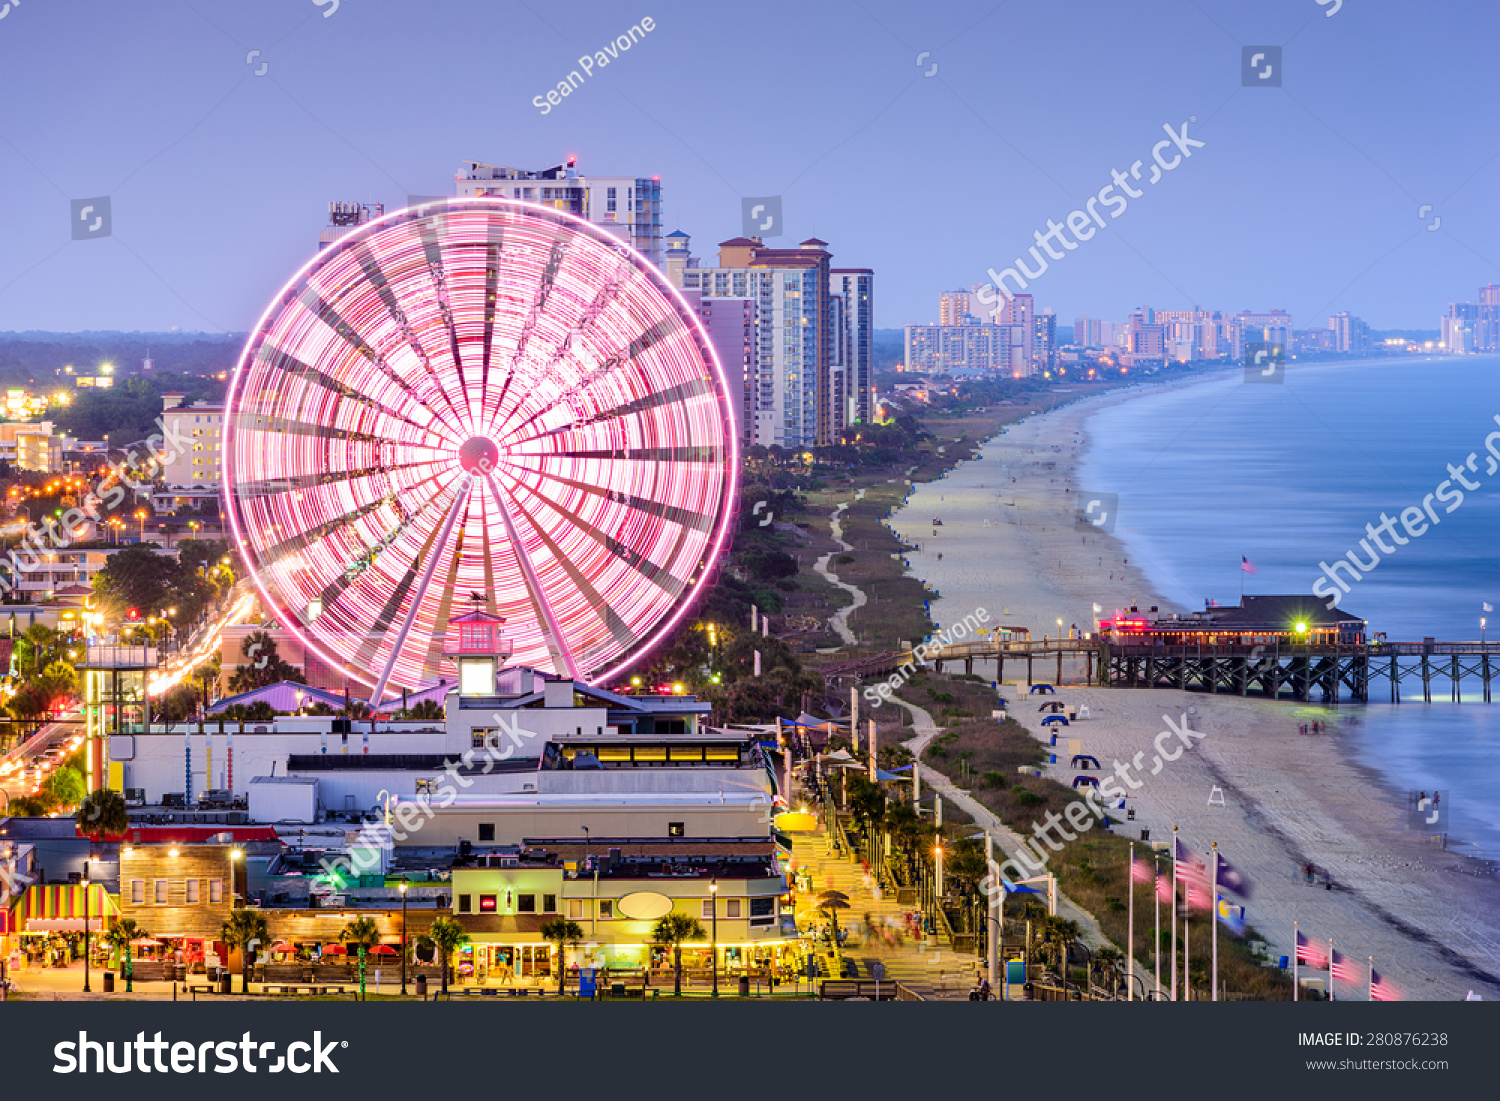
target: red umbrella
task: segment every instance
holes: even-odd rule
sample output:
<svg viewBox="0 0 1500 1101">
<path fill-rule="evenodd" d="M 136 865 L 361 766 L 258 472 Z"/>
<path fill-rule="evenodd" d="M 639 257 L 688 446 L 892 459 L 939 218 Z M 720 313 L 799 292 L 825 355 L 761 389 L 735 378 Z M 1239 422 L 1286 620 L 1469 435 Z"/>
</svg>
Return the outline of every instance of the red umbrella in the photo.
<svg viewBox="0 0 1500 1101">
<path fill-rule="evenodd" d="M 379 944 L 370 949 L 371 954 L 387 956 L 397 956 L 400 954 L 398 949 L 386 944 Z"/>
<path fill-rule="evenodd" d="M 323 953 L 329 955 L 347 955 L 348 953 L 344 945 L 340 944 L 330 944 L 323 949 Z"/>
</svg>

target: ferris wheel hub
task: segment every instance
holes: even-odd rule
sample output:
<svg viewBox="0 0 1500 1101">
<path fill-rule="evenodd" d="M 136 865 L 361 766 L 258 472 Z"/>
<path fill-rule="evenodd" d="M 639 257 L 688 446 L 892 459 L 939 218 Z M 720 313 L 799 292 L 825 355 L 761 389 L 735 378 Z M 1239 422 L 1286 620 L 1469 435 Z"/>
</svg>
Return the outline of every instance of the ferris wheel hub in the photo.
<svg viewBox="0 0 1500 1101">
<path fill-rule="evenodd" d="M 462 467 L 468 473 L 486 474 L 493 471 L 499 460 L 499 449 L 493 441 L 483 436 L 472 436 L 459 447 L 459 460 Z"/>
</svg>

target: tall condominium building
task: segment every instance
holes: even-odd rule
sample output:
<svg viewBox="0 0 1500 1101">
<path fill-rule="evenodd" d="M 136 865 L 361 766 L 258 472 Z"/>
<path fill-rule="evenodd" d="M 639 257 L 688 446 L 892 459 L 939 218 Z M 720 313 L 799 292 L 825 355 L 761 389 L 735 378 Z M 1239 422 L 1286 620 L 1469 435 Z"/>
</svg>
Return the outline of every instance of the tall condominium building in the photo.
<svg viewBox="0 0 1500 1101">
<path fill-rule="evenodd" d="M 384 213 L 384 204 L 364 204 L 334 201 L 329 203 L 329 222 L 320 233 L 318 247 L 320 251 L 363 224 L 380 218 Z"/>
<path fill-rule="evenodd" d="M 1346 311 L 1342 311 L 1329 318 L 1328 328 L 1333 332 L 1333 350 L 1338 353 L 1351 354 L 1364 354 L 1369 348 L 1369 329 L 1365 322 Z"/>
<path fill-rule="evenodd" d="M 495 196 L 536 203 L 570 213 L 605 229 L 629 243 L 656 265 L 662 264 L 662 190 L 659 177 L 588 177 L 577 172 L 575 157 L 563 164 L 536 171 L 463 161 L 463 170 L 456 178 L 457 196 Z"/>
<path fill-rule="evenodd" d="M 1441 339 L 1446 351 L 1459 353 L 1500 351 L 1500 284 L 1491 284 L 1480 288 L 1478 302 L 1451 303 L 1441 322 Z"/>
<path fill-rule="evenodd" d="M 908 325 L 905 329 L 905 348 L 904 363 L 908 371 L 945 374 L 974 369 L 1012 375 L 1012 330 L 1010 326 L 979 323 L 961 325 Z"/>
<path fill-rule="evenodd" d="M 1034 357 L 1036 367 L 1044 371 L 1052 371 L 1057 365 L 1057 329 L 1055 312 L 1049 308 L 1041 311 L 1035 318 Z"/>
<path fill-rule="evenodd" d="M 752 298 L 704 298 L 699 290 L 685 289 L 682 294 L 703 323 L 729 383 L 731 404 L 735 414 L 737 433 L 743 446 L 754 445 L 759 435 L 768 434 L 771 424 L 771 413 L 759 411 L 759 386 L 765 384 L 767 403 L 773 398 L 770 379 L 761 379 L 758 369 L 757 301 Z"/>
<path fill-rule="evenodd" d="M 874 273 L 872 269 L 834 268 L 830 270 L 829 295 L 841 303 L 841 320 L 837 327 L 835 363 L 844 368 L 846 394 L 844 424 L 873 423 L 874 388 Z"/>
<path fill-rule="evenodd" d="M 1165 354 L 1170 359 L 1180 362 L 1216 359 L 1227 350 L 1224 338 L 1225 327 L 1222 314 L 1195 306 L 1188 310 L 1155 310 L 1155 322 L 1163 326 Z"/>
<path fill-rule="evenodd" d="M 1232 357 L 1237 360 L 1244 357 L 1246 343 L 1263 343 L 1278 344 L 1285 348 L 1291 346 L 1293 334 L 1293 320 L 1291 315 L 1283 309 L 1273 309 L 1266 313 L 1257 313 L 1247 310 L 1231 317 L 1229 327 L 1229 340 Z"/>
<path fill-rule="evenodd" d="M 167 441 L 183 441 L 182 448 L 173 452 L 170 443 L 162 478 L 168 486 L 217 485 L 220 479 L 224 412 L 224 403 L 199 401 L 189 406 L 181 404 L 186 395 L 175 391 L 162 393 L 163 409 L 161 420 Z"/>
<path fill-rule="evenodd" d="M 822 240 L 810 239 L 791 249 L 768 249 L 759 239 L 736 237 L 720 244 L 718 267 L 701 267 L 691 258 L 687 235 L 672 235 L 672 255 L 665 266 L 668 276 L 684 290 L 698 290 L 703 300 L 726 298 L 752 300 L 756 311 L 756 350 L 754 398 L 754 443 L 770 446 L 804 448 L 832 443 L 844 426 L 843 409 L 833 409 L 833 328 L 829 294 L 831 256 Z"/>
<path fill-rule="evenodd" d="M 940 293 L 939 326 L 952 326 L 965 324 L 978 319 L 971 317 L 971 293 L 967 291 L 953 291 Z"/>
</svg>

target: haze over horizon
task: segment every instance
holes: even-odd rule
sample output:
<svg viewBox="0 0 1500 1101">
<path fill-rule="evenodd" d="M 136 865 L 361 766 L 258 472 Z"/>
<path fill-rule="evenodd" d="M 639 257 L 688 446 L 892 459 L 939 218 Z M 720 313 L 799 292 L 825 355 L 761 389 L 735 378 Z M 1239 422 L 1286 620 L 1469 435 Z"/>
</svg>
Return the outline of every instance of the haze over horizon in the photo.
<svg viewBox="0 0 1500 1101">
<path fill-rule="evenodd" d="M 1133 307 L 1290 310 L 1301 329 L 1348 309 L 1377 329 L 1433 329 L 1447 302 L 1472 300 L 1480 284 L 1500 281 L 1500 212 L 1482 199 L 1500 184 L 1500 151 L 1481 119 L 1499 84 L 1485 45 L 1500 39 L 1500 12 L 1491 5 L 1424 9 L 1419 20 L 1392 0 L 1320 6 L 1315 0 L 1198 3 L 1156 0 L 1075 10 L 1015 0 L 981 8 L 914 12 L 889 0 L 712 10 L 675 1 L 631 11 L 587 0 L 562 19 L 535 4 L 453 0 L 438 15 L 386 0 L 272 0 L 255 6 L 200 0 L 189 5 L 19 5 L 0 24 L 0 92 L 14 108 L 0 123 L 0 330 L 245 331 L 315 248 L 331 199 L 403 205 L 408 194 L 449 194 L 462 159 L 540 169 L 576 154 L 584 174 L 661 176 L 665 229 L 687 231 L 700 258 L 740 231 L 741 197 L 783 195 L 788 246 L 813 235 L 828 241 L 837 266 L 874 268 L 877 327 L 935 322 L 938 292 L 984 281 L 987 267 L 1003 268 L 1137 159 L 1147 166 L 1167 124 L 1207 143 L 1034 282 L 1030 291 L 1065 324 L 1080 314 L 1123 321 Z M 531 102 L 646 15 L 655 28 L 544 115 Z M 1242 46 L 1283 47 L 1282 87 L 1241 86 Z M 111 237 L 71 240 L 71 201 L 110 197 Z"/>
</svg>

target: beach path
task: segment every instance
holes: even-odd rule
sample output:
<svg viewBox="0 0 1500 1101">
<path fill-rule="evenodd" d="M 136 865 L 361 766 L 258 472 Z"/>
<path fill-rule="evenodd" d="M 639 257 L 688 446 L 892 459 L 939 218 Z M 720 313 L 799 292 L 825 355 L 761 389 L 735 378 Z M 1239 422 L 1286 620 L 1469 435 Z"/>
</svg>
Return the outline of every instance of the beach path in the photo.
<svg viewBox="0 0 1500 1101">
<path fill-rule="evenodd" d="M 856 645 L 858 640 L 848 625 L 849 616 L 866 603 L 867 597 L 860 588 L 842 581 L 828 566 L 834 552 L 820 556 L 814 565 L 814 570 L 832 584 L 852 594 L 853 602 L 829 618 L 829 624 L 847 647 Z M 849 506 L 847 502 L 838 504 L 830 516 L 830 535 L 839 545 L 842 551 L 852 550 L 852 545 L 842 539 L 841 513 Z"/>
</svg>

